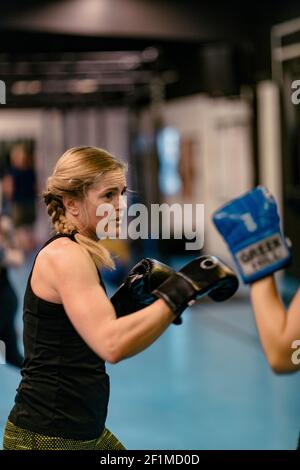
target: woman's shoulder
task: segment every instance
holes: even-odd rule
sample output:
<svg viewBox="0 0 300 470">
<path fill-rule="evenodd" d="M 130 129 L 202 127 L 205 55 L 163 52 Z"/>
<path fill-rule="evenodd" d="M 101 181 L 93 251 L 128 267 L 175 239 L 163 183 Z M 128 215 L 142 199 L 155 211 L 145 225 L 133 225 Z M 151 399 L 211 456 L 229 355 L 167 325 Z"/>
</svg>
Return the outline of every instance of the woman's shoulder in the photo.
<svg viewBox="0 0 300 470">
<path fill-rule="evenodd" d="M 38 296 L 53 301 L 47 297 L 38 290 L 37 286 L 42 284 L 57 294 L 57 292 L 64 288 L 69 288 L 71 284 L 74 286 L 80 285 L 87 280 L 90 284 L 93 282 L 98 282 L 98 275 L 96 267 L 89 254 L 84 248 L 74 241 L 67 237 L 62 237 L 54 240 L 40 251 L 36 259 L 32 272 L 32 286 Z M 57 298 L 55 301 L 61 303 L 61 298 Z M 47 295 L 50 293 L 48 289 Z"/>
<path fill-rule="evenodd" d="M 69 266 L 76 265 L 78 262 L 83 263 L 90 262 L 90 257 L 85 249 L 81 246 L 75 241 L 68 237 L 61 237 L 52 241 L 42 248 L 37 257 L 37 262 L 40 264 L 46 264 L 57 268 L 60 266 L 65 265 Z"/>
</svg>

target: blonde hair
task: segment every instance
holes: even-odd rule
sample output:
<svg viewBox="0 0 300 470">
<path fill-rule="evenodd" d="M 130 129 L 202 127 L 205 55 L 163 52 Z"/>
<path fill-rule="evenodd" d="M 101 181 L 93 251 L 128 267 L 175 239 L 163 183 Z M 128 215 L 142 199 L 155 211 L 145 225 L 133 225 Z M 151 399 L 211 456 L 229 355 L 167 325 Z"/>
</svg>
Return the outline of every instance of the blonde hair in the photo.
<svg viewBox="0 0 300 470">
<path fill-rule="evenodd" d="M 43 194 L 43 197 L 53 226 L 56 232 L 68 234 L 73 234 L 76 241 L 88 251 L 97 266 L 107 267 L 113 269 L 115 265 L 113 260 L 107 249 L 103 247 L 100 241 L 95 241 L 77 232 L 77 226 L 67 219 L 65 213 L 65 208 L 63 202 L 63 196 L 70 196 L 77 200 L 84 200 L 87 190 L 100 180 L 102 175 L 108 171 L 121 170 L 126 171 L 126 164 L 118 160 L 105 150 L 94 147 L 76 147 L 68 150 L 61 156 L 56 164 L 52 175 L 48 178 L 46 189 Z"/>
</svg>

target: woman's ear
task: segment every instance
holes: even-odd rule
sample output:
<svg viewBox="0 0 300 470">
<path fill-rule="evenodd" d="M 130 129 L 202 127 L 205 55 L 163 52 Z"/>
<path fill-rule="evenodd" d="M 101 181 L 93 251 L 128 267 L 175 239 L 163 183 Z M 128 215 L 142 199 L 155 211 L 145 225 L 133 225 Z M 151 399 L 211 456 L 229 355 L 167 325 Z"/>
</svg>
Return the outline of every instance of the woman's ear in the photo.
<svg viewBox="0 0 300 470">
<path fill-rule="evenodd" d="M 74 216 L 78 216 L 80 211 L 79 208 L 79 201 L 72 198 L 68 196 L 63 196 L 63 203 L 66 210 L 67 211 L 72 215 Z"/>
</svg>

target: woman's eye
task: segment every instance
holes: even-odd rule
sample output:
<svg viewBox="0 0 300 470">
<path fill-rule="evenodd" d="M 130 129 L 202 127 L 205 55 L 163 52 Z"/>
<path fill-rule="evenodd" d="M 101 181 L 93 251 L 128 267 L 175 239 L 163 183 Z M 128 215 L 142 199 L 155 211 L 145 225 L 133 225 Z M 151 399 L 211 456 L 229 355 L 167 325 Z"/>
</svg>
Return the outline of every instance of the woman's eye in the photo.
<svg viewBox="0 0 300 470">
<path fill-rule="evenodd" d="M 110 199 L 114 198 L 113 197 L 113 193 L 112 192 L 108 192 L 110 193 L 105 194 L 105 198 Z"/>
<path fill-rule="evenodd" d="M 121 193 L 122 197 L 125 193 L 126 195 L 127 189 L 128 188 L 124 188 L 122 192 Z"/>
</svg>

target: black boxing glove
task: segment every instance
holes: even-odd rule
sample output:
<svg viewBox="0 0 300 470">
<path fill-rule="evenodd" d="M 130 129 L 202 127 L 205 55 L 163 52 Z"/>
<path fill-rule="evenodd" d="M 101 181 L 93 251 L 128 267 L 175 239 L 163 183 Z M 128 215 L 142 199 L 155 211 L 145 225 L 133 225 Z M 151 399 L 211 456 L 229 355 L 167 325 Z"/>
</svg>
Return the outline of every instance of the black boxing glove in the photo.
<svg viewBox="0 0 300 470">
<path fill-rule="evenodd" d="M 237 277 L 233 270 L 226 265 L 215 256 L 204 255 L 192 261 L 176 272 L 171 273 L 165 281 L 155 289 L 152 293 L 158 297 L 163 298 L 171 308 L 176 316 L 179 316 L 192 301 L 207 295 L 213 300 L 218 302 L 227 300 L 235 293 L 238 288 L 239 282 Z"/>
<path fill-rule="evenodd" d="M 114 306 L 118 318 L 137 311 L 150 305 L 157 300 L 156 296 L 152 294 L 152 291 L 165 281 L 175 271 L 167 265 L 154 259 L 147 258 L 143 259 L 132 268 L 124 282 L 112 297 L 111 301 Z M 175 319 L 175 323 L 181 323 L 181 319 Z"/>
<path fill-rule="evenodd" d="M 190 302 L 205 295 L 209 295 L 214 301 L 223 301 L 229 298 L 234 294 L 238 287 L 238 279 L 234 272 L 227 266 L 215 257 L 209 256 L 202 256 L 185 265 L 178 273 L 166 265 L 156 260 L 147 258 L 141 261 L 133 267 L 125 281 L 111 299 L 116 311 L 117 318 L 137 311 L 153 303 L 158 298 L 163 298 L 170 307 L 176 316 L 174 323 L 179 325 L 182 321 L 180 315 Z"/>
</svg>

